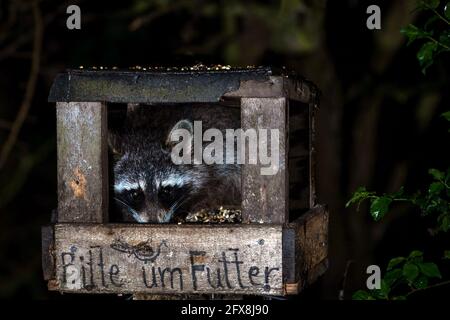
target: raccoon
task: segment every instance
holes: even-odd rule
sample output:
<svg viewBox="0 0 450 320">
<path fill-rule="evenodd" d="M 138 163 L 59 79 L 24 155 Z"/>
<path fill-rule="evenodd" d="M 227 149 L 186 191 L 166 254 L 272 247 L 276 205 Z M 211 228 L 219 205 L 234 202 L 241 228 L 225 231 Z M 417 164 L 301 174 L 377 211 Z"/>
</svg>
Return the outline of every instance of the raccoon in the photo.
<svg viewBox="0 0 450 320">
<path fill-rule="evenodd" d="M 121 127 L 109 130 L 109 144 L 113 157 L 113 195 L 115 206 L 120 211 L 119 220 L 126 222 L 151 223 L 164 223 L 175 222 L 185 218 L 190 213 L 203 209 L 216 208 L 223 205 L 239 206 L 241 201 L 240 166 L 236 164 L 174 164 L 171 158 L 172 143 L 168 139 L 172 130 L 183 128 L 191 130 L 193 121 L 202 121 L 203 131 L 213 127 L 221 130 L 240 127 L 240 113 L 238 108 L 209 105 L 166 105 L 150 106 L 140 105 L 128 108 L 126 119 Z"/>
</svg>

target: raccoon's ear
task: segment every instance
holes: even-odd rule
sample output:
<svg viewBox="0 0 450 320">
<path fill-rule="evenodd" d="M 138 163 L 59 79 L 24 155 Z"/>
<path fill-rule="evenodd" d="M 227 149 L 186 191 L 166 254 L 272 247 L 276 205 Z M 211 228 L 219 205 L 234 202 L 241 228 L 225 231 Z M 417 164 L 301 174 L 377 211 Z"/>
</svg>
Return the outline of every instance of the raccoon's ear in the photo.
<svg viewBox="0 0 450 320">
<path fill-rule="evenodd" d="M 119 157 L 123 154 L 121 139 L 119 134 L 114 132 L 109 132 L 108 135 L 108 145 L 114 157 L 114 158 Z"/>
<path fill-rule="evenodd" d="M 183 119 L 178 122 L 173 126 L 168 135 L 165 142 L 165 146 L 169 149 L 170 149 L 180 141 L 179 137 L 182 136 L 183 138 L 183 143 L 185 138 L 190 139 L 186 142 L 192 143 L 191 142 L 193 138 L 193 125 L 191 121 L 186 119 Z M 188 135 L 185 134 L 188 133 Z"/>
<path fill-rule="evenodd" d="M 114 156 L 114 158 L 120 157 L 123 153 L 123 149 L 124 137 L 125 129 L 128 124 L 127 105 L 123 104 L 113 104 L 108 106 L 108 135 L 107 133 L 108 141 L 108 145 L 110 153 Z"/>
</svg>

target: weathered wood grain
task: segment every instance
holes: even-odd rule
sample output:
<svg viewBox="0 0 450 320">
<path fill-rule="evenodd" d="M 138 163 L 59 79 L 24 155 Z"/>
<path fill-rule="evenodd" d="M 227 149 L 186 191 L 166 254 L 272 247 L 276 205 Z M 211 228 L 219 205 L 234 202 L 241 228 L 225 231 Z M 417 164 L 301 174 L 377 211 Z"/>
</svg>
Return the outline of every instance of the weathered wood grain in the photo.
<svg viewBox="0 0 450 320">
<path fill-rule="evenodd" d="M 57 151 L 58 173 L 58 222 L 106 222 L 108 197 L 107 123 L 106 104 L 100 103 L 57 102 Z"/>
<path fill-rule="evenodd" d="M 55 261 L 53 252 L 54 248 L 54 231 L 53 226 L 43 226 L 41 229 L 41 247 L 42 253 L 41 251 L 42 268 L 43 272 L 44 280 L 49 280 L 54 278 L 55 270 Z"/>
<path fill-rule="evenodd" d="M 238 89 L 233 91 L 226 92 L 223 97 L 244 98 L 250 98 L 254 97 L 263 98 L 274 98 L 283 97 L 287 94 L 284 90 L 284 84 L 283 77 L 279 76 L 272 76 L 268 79 L 262 80 L 261 79 L 249 80 L 241 81 Z"/>
<path fill-rule="evenodd" d="M 279 163 L 276 168 L 272 163 L 272 170 L 277 173 L 273 175 L 263 175 L 260 169 L 268 166 L 259 162 L 260 157 L 258 155 L 258 164 L 249 164 L 248 161 L 242 166 L 242 216 L 244 222 L 275 223 L 283 223 L 287 221 L 288 207 L 288 161 L 287 157 L 288 149 L 287 130 L 288 112 L 285 98 L 241 98 L 241 126 L 243 130 L 252 129 L 268 129 L 266 134 L 270 135 L 270 129 L 278 130 L 279 134 L 279 142 L 277 146 L 279 154 Z M 257 139 L 262 139 L 260 135 Z"/>
<path fill-rule="evenodd" d="M 316 134 L 315 113 L 318 108 L 318 96 L 317 98 L 318 93 L 314 92 L 316 93 L 312 94 L 311 101 L 309 104 L 309 154 L 309 174 L 310 180 L 309 178 L 310 198 L 310 208 L 312 208 L 316 205 L 317 201 L 316 190 Z"/>
<path fill-rule="evenodd" d="M 314 281 L 327 270 L 328 212 L 325 206 L 316 206 L 300 218 L 288 225 L 270 224 L 209 225 L 157 225 L 107 224 L 103 225 L 89 224 L 59 224 L 54 226 L 54 243 L 51 236 L 47 236 L 43 248 L 46 253 L 45 259 L 55 264 L 55 268 L 47 268 L 44 272 L 49 282 L 49 289 L 65 292 L 98 293 L 134 293 L 138 299 L 161 299 L 167 295 L 172 298 L 193 294 L 234 295 L 246 294 L 257 295 L 282 295 L 297 294 Z M 227 270 L 225 275 L 223 252 L 225 254 Z M 194 289 L 193 273 L 195 273 L 197 289 Z M 239 277 L 237 272 L 236 261 L 239 266 Z M 220 280 L 216 277 L 220 271 Z M 52 235 L 47 232 L 42 234 Z"/>
<path fill-rule="evenodd" d="M 282 258 L 282 225 L 236 225 L 232 226 L 180 225 L 105 225 L 57 224 L 55 230 L 56 280 L 52 289 L 68 292 L 177 294 L 196 293 L 279 295 L 284 293 L 282 277 L 283 273 Z"/>
<path fill-rule="evenodd" d="M 321 275 L 325 272 L 328 266 L 328 262 L 327 258 L 328 252 L 328 224 L 329 216 L 326 206 L 317 205 L 300 218 L 289 225 L 296 233 L 295 242 L 296 252 L 295 277 L 298 284 L 298 290 L 300 291 L 308 285 L 312 283 Z"/>
<path fill-rule="evenodd" d="M 308 81 L 294 77 L 284 77 L 283 81 L 284 83 L 284 91 L 286 92 L 286 96 L 291 100 L 295 100 L 300 102 L 309 103 L 311 100 L 313 94 L 316 90 L 315 85 Z"/>
<path fill-rule="evenodd" d="M 312 90 L 311 87 L 314 86 L 310 83 L 299 79 L 292 79 L 286 76 L 270 76 L 269 79 L 254 79 L 240 81 L 239 89 L 227 92 L 223 95 L 224 97 L 245 98 L 274 98 L 285 97 L 290 99 L 308 103 L 310 102 Z"/>
</svg>

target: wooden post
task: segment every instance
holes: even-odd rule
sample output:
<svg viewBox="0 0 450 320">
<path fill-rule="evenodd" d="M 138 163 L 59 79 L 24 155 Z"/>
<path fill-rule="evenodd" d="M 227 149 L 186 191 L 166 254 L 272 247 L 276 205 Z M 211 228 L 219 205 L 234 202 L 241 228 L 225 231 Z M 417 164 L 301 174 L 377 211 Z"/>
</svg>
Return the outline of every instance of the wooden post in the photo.
<svg viewBox="0 0 450 320">
<path fill-rule="evenodd" d="M 316 161 L 315 157 L 316 153 L 315 144 L 316 133 L 315 128 L 315 111 L 318 106 L 317 97 L 317 93 L 314 93 L 311 100 L 309 104 L 309 189 L 310 187 L 309 194 L 309 204 L 310 208 L 315 208 L 317 200 L 316 197 L 316 190 L 315 186 L 316 182 L 315 177 Z"/>
<path fill-rule="evenodd" d="M 43 226 L 41 229 L 41 233 L 42 237 L 41 242 L 41 249 L 42 247 L 41 258 L 44 280 L 48 281 L 55 278 L 55 257 L 53 253 L 54 251 L 54 230 L 53 226 Z"/>
<path fill-rule="evenodd" d="M 284 97 L 277 98 L 241 98 L 241 124 L 242 130 L 253 129 L 267 129 L 268 136 L 270 136 L 270 129 L 277 129 L 279 132 L 279 162 L 277 174 L 271 175 L 261 175 L 261 168 L 267 167 L 267 165 L 260 164 L 258 154 L 258 164 L 249 164 L 245 162 L 242 167 L 242 217 L 244 223 L 284 223 L 288 221 L 288 210 L 287 206 L 288 202 L 288 142 L 287 138 L 288 134 L 287 130 L 288 116 L 287 103 Z M 258 133 L 258 143 L 261 138 Z M 267 148 L 270 150 L 270 140 Z"/>
<path fill-rule="evenodd" d="M 85 222 L 100 223 L 107 222 L 108 198 L 107 119 L 106 104 L 98 102 L 57 102 L 57 142 L 58 180 L 58 222 Z"/>
<path fill-rule="evenodd" d="M 289 225 L 296 230 L 296 254 L 295 277 L 298 282 L 298 287 L 299 291 L 315 281 L 319 276 L 323 274 L 328 267 L 328 228 L 329 214 L 326 206 L 318 205 Z"/>
<path fill-rule="evenodd" d="M 283 229 L 283 276 L 285 289 L 287 295 L 297 294 L 313 282 L 327 270 L 328 266 L 328 226 L 329 214 L 326 206 L 317 205 L 299 218 L 291 223 L 285 225 Z"/>
</svg>

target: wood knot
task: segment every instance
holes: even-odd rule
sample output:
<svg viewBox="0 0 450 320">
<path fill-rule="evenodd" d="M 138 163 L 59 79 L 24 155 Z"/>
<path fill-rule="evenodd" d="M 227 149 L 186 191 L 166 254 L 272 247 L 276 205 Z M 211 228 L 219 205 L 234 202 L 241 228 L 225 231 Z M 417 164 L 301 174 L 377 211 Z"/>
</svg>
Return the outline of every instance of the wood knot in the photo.
<svg viewBox="0 0 450 320">
<path fill-rule="evenodd" d="M 75 197 L 80 198 L 86 200 L 86 179 L 84 175 L 78 167 L 74 171 L 74 177 L 70 182 L 70 187 Z"/>
</svg>

